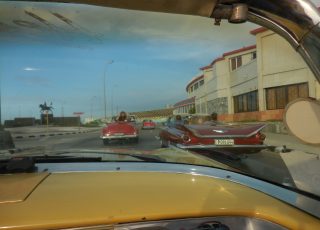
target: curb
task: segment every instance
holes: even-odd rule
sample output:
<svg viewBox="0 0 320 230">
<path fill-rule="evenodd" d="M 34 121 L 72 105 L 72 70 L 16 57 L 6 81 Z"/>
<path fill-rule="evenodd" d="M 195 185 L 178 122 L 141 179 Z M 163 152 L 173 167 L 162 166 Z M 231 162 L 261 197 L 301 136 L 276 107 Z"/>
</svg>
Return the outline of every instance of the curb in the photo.
<svg viewBox="0 0 320 230">
<path fill-rule="evenodd" d="M 45 134 L 29 135 L 21 135 L 13 136 L 14 139 L 29 139 L 27 138 L 32 139 L 46 137 L 60 136 L 67 135 L 83 134 L 85 133 L 94 132 L 98 130 L 87 130 L 85 131 L 75 131 L 71 132 L 73 131 L 62 133 L 55 133 Z"/>
</svg>

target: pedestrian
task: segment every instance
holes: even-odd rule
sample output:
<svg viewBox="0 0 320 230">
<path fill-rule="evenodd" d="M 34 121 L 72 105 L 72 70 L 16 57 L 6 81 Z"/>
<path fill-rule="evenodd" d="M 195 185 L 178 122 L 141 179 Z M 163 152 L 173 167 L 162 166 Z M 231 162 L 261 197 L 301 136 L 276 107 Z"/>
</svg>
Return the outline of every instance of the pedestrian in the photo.
<svg viewBox="0 0 320 230">
<path fill-rule="evenodd" d="M 127 114 L 123 111 L 121 111 L 118 118 L 118 121 L 126 122 L 127 120 Z"/>
<path fill-rule="evenodd" d="M 211 115 L 211 121 L 217 121 L 217 113 L 213 112 Z"/>
<path fill-rule="evenodd" d="M 176 115 L 175 124 L 176 125 L 183 125 L 184 123 L 182 120 L 182 119 L 181 115 Z"/>
</svg>

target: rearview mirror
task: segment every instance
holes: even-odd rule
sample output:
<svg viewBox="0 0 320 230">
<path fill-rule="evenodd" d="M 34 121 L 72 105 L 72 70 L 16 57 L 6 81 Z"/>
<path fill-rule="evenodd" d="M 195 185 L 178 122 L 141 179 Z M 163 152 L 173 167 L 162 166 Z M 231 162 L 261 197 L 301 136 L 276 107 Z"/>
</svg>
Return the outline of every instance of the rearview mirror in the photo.
<svg viewBox="0 0 320 230">
<path fill-rule="evenodd" d="M 320 102 L 316 100 L 303 98 L 305 99 L 298 99 L 288 104 L 285 110 L 284 119 L 285 124 L 290 132 L 299 139 L 304 142 L 310 144 L 320 144 Z"/>
</svg>

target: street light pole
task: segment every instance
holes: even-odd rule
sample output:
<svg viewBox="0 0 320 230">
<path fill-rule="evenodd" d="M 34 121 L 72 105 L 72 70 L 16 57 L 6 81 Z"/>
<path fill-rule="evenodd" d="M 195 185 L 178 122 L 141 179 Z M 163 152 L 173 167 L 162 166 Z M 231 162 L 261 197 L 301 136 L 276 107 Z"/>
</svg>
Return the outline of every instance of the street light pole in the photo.
<svg viewBox="0 0 320 230">
<path fill-rule="evenodd" d="M 111 96 L 111 111 L 112 117 L 114 113 L 113 114 L 114 110 L 114 89 L 117 88 L 117 85 L 113 85 L 112 87 Z M 117 111 L 116 115 L 118 113 Z"/>
<path fill-rule="evenodd" d="M 94 99 L 98 98 L 95 96 L 94 95 L 91 99 L 90 104 L 90 111 L 91 121 L 93 121 L 93 105 Z"/>
<path fill-rule="evenodd" d="M 107 114 L 106 110 L 107 110 L 106 93 L 106 75 L 107 67 L 108 63 L 109 65 L 113 63 L 113 60 L 109 61 L 105 63 L 104 75 L 103 88 L 104 104 L 104 118 L 106 122 L 107 118 Z"/>
<path fill-rule="evenodd" d="M 111 101 L 111 116 L 113 116 L 113 90 L 114 90 L 112 87 Z"/>
</svg>

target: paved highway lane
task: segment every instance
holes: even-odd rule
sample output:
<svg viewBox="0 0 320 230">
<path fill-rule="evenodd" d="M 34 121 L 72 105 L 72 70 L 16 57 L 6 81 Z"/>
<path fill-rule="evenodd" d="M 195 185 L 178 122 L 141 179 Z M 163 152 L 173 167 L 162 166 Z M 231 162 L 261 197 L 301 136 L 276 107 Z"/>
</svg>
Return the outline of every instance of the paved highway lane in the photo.
<svg viewBox="0 0 320 230">
<path fill-rule="evenodd" d="M 43 149 L 47 152 L 54 151 L 58 151 L 72 149 L 123 149 L 146 150 L 151 150 L 156 149 L 160 147 L 160 142 L 157 137 L 159 133 L 159 128 L 154 130 L 140 130 L 140 136 L 139 143 L 131 143 L 127 141 L 114 141 L 109 144 L 105 146 L 100 138 L 100 131 L 70 135 L 60 135 L 45 137 L 29 138 L 19 139 L 15 139 L 15 144 L 17 149 L 39 149 Z"/>
</svg>

